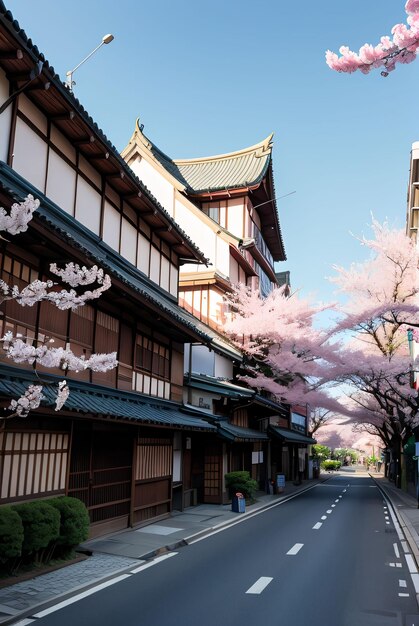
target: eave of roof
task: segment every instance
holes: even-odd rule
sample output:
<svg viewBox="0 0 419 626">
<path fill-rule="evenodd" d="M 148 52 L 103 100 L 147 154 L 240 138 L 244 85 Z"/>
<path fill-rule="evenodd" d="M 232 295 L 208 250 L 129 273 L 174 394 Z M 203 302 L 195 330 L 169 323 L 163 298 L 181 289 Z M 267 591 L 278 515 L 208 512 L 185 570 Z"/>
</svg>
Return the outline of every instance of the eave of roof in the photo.
<svg viewBox="0 0 419 626">
<path fill-rule="evenodd" d="M 216 424 L 218 427 L 218 435 L 221 437 L 230 441 L 239 442 L 265 442 L 270 440 L 266 433 L 247 428 L 237 426 L 225 421 L 220 421 Z"/>
<path fill-rule="evenodd" d="M 183 413 L 180 405 L 164 400 L 158 400 L 132 392 L 127 392 L 105 387 L 71 380 L 67 380 L 70 390 L 70 394 L 62 410 L 69 411 L 88 416 L 109 418 L 137 423 L 211 432 L 216 432 L 216 427 L 197 417 Z M 27 372 L 20 372 L 15 368 L 5 368 L 1 365 L 0 394 L 10 398 L 17 398 L 22 396 L 28 384 L 33 383 L 34 379 L 29 377 Z M 45 386 L 43 390 L 44 398 L 40 405 L 45 407 L 54 408 L 56 395 L 50 387 Z M 42 375 L 51 384 L 56 384 L 63 378 Z"/>
<path fill-rule="evenodd" d="M 192 373 L 191 375 L 185 377 L 185 385 L 217 394 L 221 396 L 237 399 L 253 398 L 255 394 L 255 391 L 236 385 L 225 380 L 201 374 Z"/>
<path fill-rule="evenodd" d="M 316 440 L 308 436 L 297 433 L 297 432 L 273 426 L 269 426 L 268 431 L 278 438 L 284 442 L 294 443 L 309 444 L 315 444 Z"/>
</svg>

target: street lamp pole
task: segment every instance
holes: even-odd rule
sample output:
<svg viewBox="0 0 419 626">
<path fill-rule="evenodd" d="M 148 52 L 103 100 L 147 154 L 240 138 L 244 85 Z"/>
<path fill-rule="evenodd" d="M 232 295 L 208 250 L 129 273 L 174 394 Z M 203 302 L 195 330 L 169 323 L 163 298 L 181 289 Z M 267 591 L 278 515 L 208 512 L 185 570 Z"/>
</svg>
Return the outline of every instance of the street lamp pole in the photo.
<svg viewBox="0 0 419 626">
<path fill-rule="evenodd" d="M 83 64 L 105 44 L 109 44 L 115 37 L 111 34 L 106 34 L 102 39 L 99 45 L 86 56 L 73 70 L 67 71 L 65 84 L 72 93 L 73 89 L 73 85 L 76 83 L 73 80 L 73 75 L 76 70 Z"/>
</svg>

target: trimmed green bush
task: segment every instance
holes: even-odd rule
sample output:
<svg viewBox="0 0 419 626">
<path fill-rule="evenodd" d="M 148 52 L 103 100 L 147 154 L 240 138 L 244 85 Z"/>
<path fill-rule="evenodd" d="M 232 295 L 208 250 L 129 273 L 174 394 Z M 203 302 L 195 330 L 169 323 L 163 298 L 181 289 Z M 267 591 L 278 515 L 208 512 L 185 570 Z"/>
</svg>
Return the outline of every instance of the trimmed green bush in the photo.
<svg viewBox="0 0 419 626">
<path fill-rule="evenodd" d="M 46 548 L 59 537 L 60 525 L 60 512 L 45 501 L 32 501 L 27 503 L 17 504 L 12 507 L 18 514 L 22 520 L 24 532 L 24 537 L 22 550 L 24 554 L 30 555 Z"/>
<path fill-rule="evenodd" d="M 88 512 L 83 502 L 76 498 L 65 496 L 50 499 L 47 503 L 59 511 L 61 520 L 59 534 L 56 544 L 71 548 L 88 539 L 90 521 Z"/>
<path fill-rule="evenodd" d="M 5 563 L 9 560 L 21 556 L 24 537 L 24 531 L 21 519 L 18 513 L 9 506 L 0 506 L 0 563 Z"/>
<path fill-rule="evenodd" d="M 254 495 L 258 488 L 258 483 L 250 477 L 250 473 L 247 471 L 236 471 L 225 474 L 225 482 L 231 498 L 237 492 L 241 492 L 246 499 L 252 499 Z"/>
<path fill-rule="evenodd" d="M 321 466 L 324 470 L 329 471 L 334 471 L 338 470 L 341 466 L 341 462 L 337 460 L 326 460 L 321 463 Z"/>
</svg>

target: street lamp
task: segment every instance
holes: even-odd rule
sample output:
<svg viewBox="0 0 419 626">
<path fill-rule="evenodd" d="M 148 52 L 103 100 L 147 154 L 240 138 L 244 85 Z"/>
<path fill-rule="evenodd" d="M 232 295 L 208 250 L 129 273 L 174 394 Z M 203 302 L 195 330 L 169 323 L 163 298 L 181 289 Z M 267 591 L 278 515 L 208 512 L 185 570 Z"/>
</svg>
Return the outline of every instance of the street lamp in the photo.
<svg viewBox="0 0 419 626">
<path fill-rule="evenodd" d="M 101 43 L 90 53 L 73 69 L 69 71 L 67 71 L 65 84 L 72 93 L 73 89 L 73 85 L 76 83 L 73 80 L 73 75 L 76 70 L 83 64 L 100 48 L 105 44 L 108 44 L 113 41 L 114 37 L 112 34 L 108 34 L 103 37 Z"/>
</svg>

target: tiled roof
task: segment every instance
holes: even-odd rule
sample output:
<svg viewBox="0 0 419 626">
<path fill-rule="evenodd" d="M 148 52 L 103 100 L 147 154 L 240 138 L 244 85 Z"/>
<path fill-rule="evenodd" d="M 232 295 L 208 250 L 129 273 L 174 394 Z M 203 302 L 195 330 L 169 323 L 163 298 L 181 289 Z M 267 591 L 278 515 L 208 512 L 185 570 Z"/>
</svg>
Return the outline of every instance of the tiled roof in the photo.
<svg viewBox="0 0 419 626">
<path fill-rule="evenodd" d="M 266 173 L 271 159 L 272 145 L 272 134 L 256 145 L 237 151 L 221 155 L 192 159 L 172 159 L 155 146 L 141 131 L 136 131 L 139 137 L 160 164 L 185 187 L 187 193 L 197 194 L 203 192 L 252 187 L 259 185 Z"/>
<path fill-rule="evenodd" d="M 267 441 L 270 439 L 266 433 L 247 428 L 245 428 L 233 425 L 225 421 L 221 421 L 217 423 L 218 427 L 218 434 L 222 437 L 231 441 L 236 441 L 234 442 L 243 441 L 254 442 L 263 441 Z"/>
<path fill-rule="evenodd" d="M 255 395 L 255 391 L 229 382 L 225 380 L 202 374 L 197 374 L 193 373 L 185 377 L 185 385 L 195 388 L 218 394 L 222 396 L 238 399 L 241 398 L 253 398 Z"/>
<path fill-rule="evenodd" d="M 124 392 L 94 385 L 85 385 L 69 380 L 70 394 L 62 410 L 64 410 L 96 416 L 100 416 L 132 421 L 145 424 L 153 424 L 215 432 L 216 427 L 199 418 L 182 413 L 179 406 L 167 401 L 155 401 L 151 398 L 139 397 L 139 394 Z M 12 398 L 21 397 L 27 387 L 33 380 L 26 380 L 24 376 L 13 375 L 8 377 L 0 377 L 0 393 Z M 42 402 L 42 406 L 55 407 L 55 395 L 52 389 L 46 386 L 43 391 L 45 398 Z"/>
<path fill-rule="evenodd" d="M 272 432 L 273 434 L 284 442 L 296 443 L 309 444 L 315 444 L 316 440 L 308 436 L 293 431 L 272 426 L 270 426 L 268 432 Z"/>
</svg>

